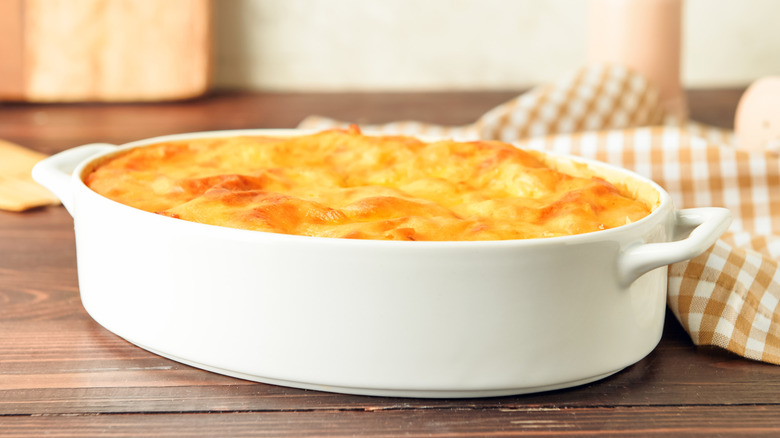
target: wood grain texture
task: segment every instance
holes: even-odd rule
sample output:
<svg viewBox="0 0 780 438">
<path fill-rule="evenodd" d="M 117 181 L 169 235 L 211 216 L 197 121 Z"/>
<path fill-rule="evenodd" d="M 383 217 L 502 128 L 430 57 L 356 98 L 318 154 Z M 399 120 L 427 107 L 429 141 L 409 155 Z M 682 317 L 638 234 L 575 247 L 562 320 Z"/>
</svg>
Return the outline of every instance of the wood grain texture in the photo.
<svg viewBox="0 0 780 438">
<path fill-rule="evenodd" d="M 200 371 L 143 351 L 101 328 L 78 310 L 74 317 L 26 324 L 18 322 L 0 324 L 0 328 L 6 336 L 0 343 L 0 371 L 0 412 L 16 415 L 118 412 L 125 413 L 187 411 L 227 412 L 248 410 L 252 411 L 356 409 L 369 403 L 372 409 L 389 409 L 401 407 L 425 409 L 471 407 L 485 409 L 513 409 L 531 405 L 541 408 L 602 406 L 741 405 L 770 403 L 780 404 L 780 367 L 750 362 L 723 352 L 692 347 L 674 320 L 669 320 L 662 344 L 644 360 L 603 381 L 572 389 L 520 396 L 465 400 L 437 400 L 364 397 L 294 389 L 253 383 Z M 739 386 L 750 387 L 751 391 L 733 391 Z M 77 301 L 68 307 L 79 306 Z"/>
<path fill-rule="evenodd" d="M 461 437 L 550 436 L 678 436 L 692 437 L 735 436 L 777 436 L 780 432 L 780 425 L 775 419 L 780 413 L 780 406 L 758 407 L 747 406 L 711 407 L 672 407 L 658 408 L 624 408 L 602 407 L 536 409 L 532 408 L 486 410 L 479 408 L 431 409 L 363 409 L 314 411 L 240 412 L 215 414 L 197 413 L 170 413 L 148 416 L 130 415 L 6 417 L 0 427 L 4 437 L 30 436 L 43 431 L 57 431 L 59 436 L 89 437 L 110 435 L 114 437 L 219 436 L 293 437 L 308 436 L 338 437 L 347 436 L 398 437 Z M 694 410 L 703 416 L 694 420 L 688 414 Z"/>
<path fill-rule="evenodd" d="M 74 106 L 51 104 L 0 103 L 0 137 L 48 154 L 90 142 L 105 142 L 118 144 L 159 135 L 211 130 L 262 128 L 293 128 L 307 116 L 316 114 L 358 123 L 380 123 L 401 120 L 413 120 L 450 125 L 470 124 L 489 110 L 519 95 L 521 91 L 464 92 L 452 93 L 258 93 L 250 94 L 221 90 L 191 101 L 179 102 L 118 104 L 85 103 Z M 715 92 L 711 90 L 689 90 L 687 95 L 694 120 L 722 127 L 733 128 L 735 110 L 743 89 L 728 89 Z"/>
<path fill-rule="evenodd" d="M 0 436 L 304 436 L 552 436 L 778 436 L 780 432 L 780 367 L 746 360 L 717 349 L 695 347 L 669 312 L 661 343 L 647 358 L 606 379 L 571 389 L 511 397 L 437 400 L 353 396 L 295 389 L 244 381 L 198 370 L 149 353 L 108 332 L 90 318 L 79 302 L 76 256 L 72 220 L 63 207 L 47 207 L 22 213 L 0 212 Z M 311 113 L 372 123 L 411 118 L 449 124 L 468 123 L 487 110 L 517 95 L 515 91 L 487 93 L 269 94 L 216 93 L 190 102 L 158 104 L 112 104 L 50 105 L 0 104 L 0 136 L 48 154 L 91 141 L 121 143 L 149 136 L 189 131 L 261 127 L 290 128 Z M 714 125 L 730 127 L 740 90 L 711 91 L 689 92 L 692 110 Z"/>
</svg>

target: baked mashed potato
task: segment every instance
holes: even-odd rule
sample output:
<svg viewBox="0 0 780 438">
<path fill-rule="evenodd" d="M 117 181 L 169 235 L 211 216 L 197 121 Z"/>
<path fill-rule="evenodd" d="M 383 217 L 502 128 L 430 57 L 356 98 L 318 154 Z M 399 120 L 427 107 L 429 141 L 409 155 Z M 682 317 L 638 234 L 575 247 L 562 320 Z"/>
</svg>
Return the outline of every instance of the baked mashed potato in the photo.
<svg viewBox="0 0 780 438">
<path fill-rule="evenodd" d="M 307 236 L 360 239 L 423 241 L 460 241 L 526 239 L 580 234 L 618 227 L 646 217 L 655 206 L 655 199 L 645 199 L 624 182 L 610 182 L 572 163 L 566 168 L 577 172 L 563 172 L 541 153 L 521 150 L 509 144 L 492 141 L 455 142 L 450 140 L 427 142 L 407 136 L 364 136 L 356 127 L 288 138 L 254 137 L 209 138 L 166 142 L 133 149 L 106 159 L 84 176 L 85 183 L 95 192 L 125 205 L 178 219 L 233 228 Z"/>
</svg>

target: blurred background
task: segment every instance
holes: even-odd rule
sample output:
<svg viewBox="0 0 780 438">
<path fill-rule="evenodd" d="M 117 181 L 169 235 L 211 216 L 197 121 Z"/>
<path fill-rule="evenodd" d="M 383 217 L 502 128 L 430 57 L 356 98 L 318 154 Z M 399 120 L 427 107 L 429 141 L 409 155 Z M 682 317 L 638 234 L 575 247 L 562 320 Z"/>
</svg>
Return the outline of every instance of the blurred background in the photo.
<svg viewBox="0 0 780 438">
<path fill-rule="evenodd" d="M 613 49 L 628 50 L 619 59 L 638 58 L 664 91 L 664 82 L 671 82 L 674 88 L 743 88 L 760 77 L 780 74 L 780 0 L 125 0 L 0 0 L 0 100 L 59 101 L 149 101 L 193 97 L 214 89 L 282 92 L 351 91 L 450 91 L 521 90 L 558 80 L 588 63 L 588 48 L 614 45 Z M 593 26 L 591 11 L 635 11 L 630 21 L 620 13 Z M 589 44 L 592 29 L 603 29 L 601 44 Z"/>
<path fill-rule="evenodd" d="M 280 91 L 398 91 L 522 89 L 557 79 L 583 65 L 586 59 L 587 0 L 222 0 L 214 2 L 214 70 L 213 83 L 215 87 Z M 684 0 L 683 7 L 681 62 L 681 83 L 687 88 L 742 87 L 762 76 L 780 73 L 780 0 Z"/>
</svg>

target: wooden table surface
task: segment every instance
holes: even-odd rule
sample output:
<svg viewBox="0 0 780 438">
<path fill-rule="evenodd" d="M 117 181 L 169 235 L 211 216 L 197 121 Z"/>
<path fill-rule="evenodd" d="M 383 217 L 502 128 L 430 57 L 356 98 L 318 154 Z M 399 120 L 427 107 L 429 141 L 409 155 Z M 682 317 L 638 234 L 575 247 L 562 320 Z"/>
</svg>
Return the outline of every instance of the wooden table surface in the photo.
<svg viewBox="0 0 780 438">
<path fill-rule="evenodd" d="M 343 395 L 287 388 L 233 379 L 184 366 L 132 346 L 98 325 L 86 314 L 79 301 L 72 219 L 62 207 L 49 207 L 21 213 L 0 212 L 0 436 L 343 436 L 347 435 L 402 436 L 621 435 L 780 436 L 780 367 L 749 361 L 718 350 L 695 347 L 670 313 L 660 345 L 642 361 L 604 380 L 576 388 L 529 395 L 482 399 L 404 399 Z M 241 128 L 290 128 L 312 113 L 361 122 L 378 122 L 411 119 L 451 124 L 470 123 L 486 110 L 519 94 L 511 92 L 490 92 L 405 94 L 258 94 L 218 93 L 195 101 L 157 104 L 96 104 L 54 105 L 0 104 L 0 137 L 49 154 L 90 142 L 121 143 L 146 137 L 180 132 Z M 742 90 L 700 90 L 688 92 L 693 119 L 729 128 Z"/>
</svg>

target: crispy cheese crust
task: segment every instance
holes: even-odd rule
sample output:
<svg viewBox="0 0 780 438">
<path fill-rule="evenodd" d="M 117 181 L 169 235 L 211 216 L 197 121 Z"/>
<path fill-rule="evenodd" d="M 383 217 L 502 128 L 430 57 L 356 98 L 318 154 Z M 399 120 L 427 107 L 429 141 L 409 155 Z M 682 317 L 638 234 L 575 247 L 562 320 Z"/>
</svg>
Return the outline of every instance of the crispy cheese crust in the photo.
<svg viewBox="0 0 780 438">
<path fill-rule="evenodd" d="M 212 138 L 167 142 L 130 150 L 102 162 L 83 178 L 88 186 L 101 195 L 136 208 L 184 220 L 227 227 L 297 235 L 360 239 L 433 241 L 509 240 L 572 235 L 618 227 L 649 215 L 654 205 L 597 176 L 575 176 L 555 170 L 536 154 L 501 142 L 487 141 L 462 142 L 448 141 L 426 142 L 410 137 L 363 135 L 355 128 L 288 138 L 245 137 Z"/>
</svg>

